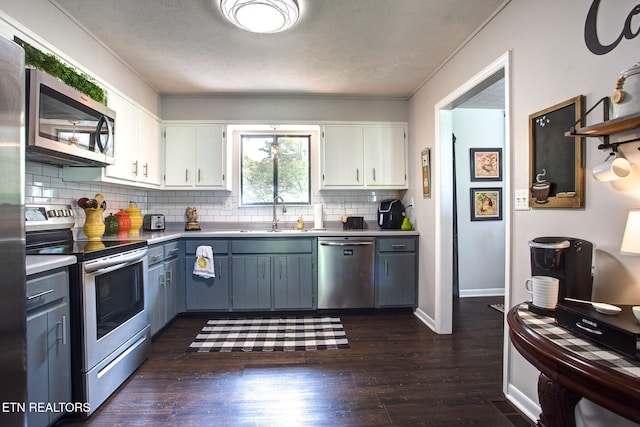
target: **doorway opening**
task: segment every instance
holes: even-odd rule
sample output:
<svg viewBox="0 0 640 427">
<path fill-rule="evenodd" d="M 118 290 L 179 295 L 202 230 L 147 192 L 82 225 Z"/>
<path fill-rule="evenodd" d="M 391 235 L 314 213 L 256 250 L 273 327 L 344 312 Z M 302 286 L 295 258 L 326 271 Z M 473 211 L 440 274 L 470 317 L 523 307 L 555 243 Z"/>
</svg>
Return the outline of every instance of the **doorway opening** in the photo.
<svg viewBox="0 0 640 427">
<path fill-rule="evenodd" d="M 461 277 L 456 278 L 455 268 L 456 258 L 454 248 L 460 247 L 460 242 L 456 244 L 454 232 L 456 219 L 458 227 L 464 214 L 464 222 L 469 222 L 472 207 L 471 188 L 481 188 L 500 189 L 500 197 L 501 219 L 490 222 L 500 223 L 498 227 L 503 229 L 502 241 L 497 243 L 502 254 L 498 267 L 502 283 L 494 288 L 503 288 L 505 306 L 509 305 L 511 205 L 510 164 L 511 155 L 509 97 L 509 51 L 440 102 L 435 106 L 436 140 L 437 153 L 435 157 L 439 197 L 436 198 L 436 232 L 435 241 L 437 249 L 435 263 L 435 329 L 437 333 L 452 333 L 453 305 L 456 282 L 460 284 Z M 455 133 L 459 142 L 461 134 L 456 132 L 456 119 L 463 105 L 477 104 L 484 98 L 493 92 L 500 91 L 504 110 L 500 111 L 503 140 L 497 145 L 486 146 L 481 148 L 501 148 L 502 161 L 501 181 L 494 181 L 466 183 L 462 188 L 452 168 L 454 156 L 460 159 L 464 152 L 465 166 L 470 164 L 470 146 L 455 151 L 452 139 Z M 483 242 L 472 241 L 463 243 L 478 251 L 483 251 Z M 484 291 L 470 289 L 464 290 L 471 296 Z M 465 211 L 459 209 L 460 200 L 464 200 Z M 473 131 L 465 138 L 473 141 Z M 477 274 L 465 267 L 472 275 Z M 461 260 L 459 250 L 457 260 Z M 467 174 L 472 173 L 469 167 Z M 476 130 L 476 134 L 482 133 Z"/>
</svg>

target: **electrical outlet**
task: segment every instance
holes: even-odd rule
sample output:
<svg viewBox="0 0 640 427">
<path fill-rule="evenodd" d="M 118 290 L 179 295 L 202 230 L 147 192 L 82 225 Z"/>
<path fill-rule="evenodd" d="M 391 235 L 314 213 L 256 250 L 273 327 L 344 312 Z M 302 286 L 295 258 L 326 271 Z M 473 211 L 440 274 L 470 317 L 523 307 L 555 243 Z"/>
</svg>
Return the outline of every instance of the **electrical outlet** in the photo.
<svg viewBox="0 0 640 427">
<path fill-rule="evenodd" d="M 230 198 L 226 198 L 224 202 L 224 209 L 227 210 L 231 210 L 232 208 L 232 200 Z"/>
<path fill-rule="evenodd" d="M 529 195 L 529 191 L 525 189 L 521 189 L 519 190 L 515 190 L 515 210 L 530 210 L 528 197 Z"/>
</svg>

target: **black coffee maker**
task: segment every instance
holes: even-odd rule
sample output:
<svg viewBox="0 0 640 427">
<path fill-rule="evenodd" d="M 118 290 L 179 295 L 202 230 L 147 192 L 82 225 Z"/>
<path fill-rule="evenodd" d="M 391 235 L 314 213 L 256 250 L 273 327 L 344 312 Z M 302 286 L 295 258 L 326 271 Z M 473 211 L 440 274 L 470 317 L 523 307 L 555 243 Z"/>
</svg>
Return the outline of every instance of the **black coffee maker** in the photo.
<svg viewBox="0 0 640 427">
<path fill-rule="evenodd" d="M 531 276 L 551 276 L 559 279 L 559 285 L 558 302 L 562 302 L 567 297 L 590 301 L 592 296 L 593 276 L 592 260 L 593 256 L 593 244 L 582 239 L 563 237 L 538 237 L 529 242 L 531 257 Z"/>
</svg>

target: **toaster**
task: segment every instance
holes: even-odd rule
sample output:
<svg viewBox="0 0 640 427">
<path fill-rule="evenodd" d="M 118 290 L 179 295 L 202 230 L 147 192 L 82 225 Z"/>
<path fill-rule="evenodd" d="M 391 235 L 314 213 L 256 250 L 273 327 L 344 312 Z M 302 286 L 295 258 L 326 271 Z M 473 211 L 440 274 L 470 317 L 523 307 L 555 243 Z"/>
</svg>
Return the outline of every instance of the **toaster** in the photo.
<svg viewBox="0 0 640 427">
<path fill-rule="evenodd" d="M 160 214 L 145 214 L 143 218 L 143 231 L 165 231 L 165 219 L 164 215 Z"/>
</svg>

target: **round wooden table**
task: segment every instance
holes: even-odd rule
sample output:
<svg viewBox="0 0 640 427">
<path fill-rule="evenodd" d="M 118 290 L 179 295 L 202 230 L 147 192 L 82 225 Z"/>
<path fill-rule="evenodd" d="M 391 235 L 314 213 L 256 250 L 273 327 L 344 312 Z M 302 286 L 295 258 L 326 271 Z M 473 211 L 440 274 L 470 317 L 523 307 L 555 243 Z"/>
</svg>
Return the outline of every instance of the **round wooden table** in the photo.
<svg viewBox="0 0 640 427">
<path fill-rule="evenodd" d="M 510 340 L 521 355 L 541 372 L 538 381 L 538 396 L 542 412 L 537 425 L 546 427 L 563 426 L 575 426 L 575 407 L 579 400 L 584 397 L 595 403 L 637 423 L 640 423 L 640 362 L 625 357 L 557 325 L 554 318 L 543 316 L 530 312 L 527 304 L 523 303 L 512 308 L 507 315 Z"/>
</svg>

